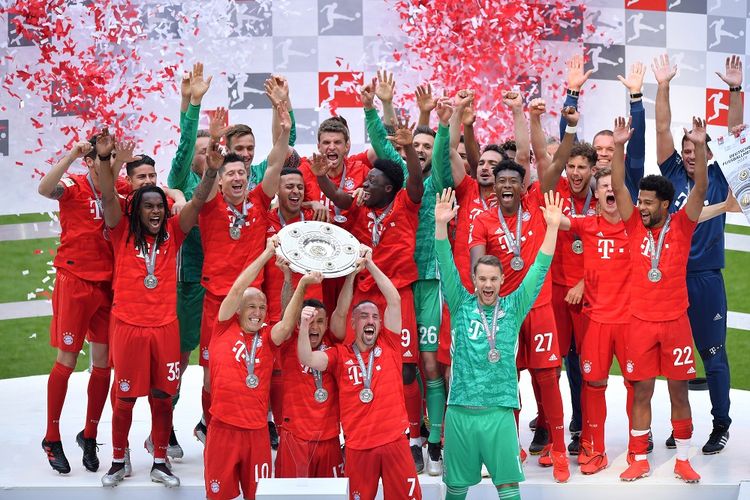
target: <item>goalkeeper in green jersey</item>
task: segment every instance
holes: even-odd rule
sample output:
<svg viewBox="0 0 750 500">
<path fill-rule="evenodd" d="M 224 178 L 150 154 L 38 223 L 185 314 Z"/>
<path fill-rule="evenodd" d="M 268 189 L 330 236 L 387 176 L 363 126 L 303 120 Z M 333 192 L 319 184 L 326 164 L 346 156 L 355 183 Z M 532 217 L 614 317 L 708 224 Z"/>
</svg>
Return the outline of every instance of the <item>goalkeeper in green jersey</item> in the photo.
<svg viewBox="0 0 750 500">
<path fill-rule="evenodd" d="M 462 286 L 447 237 L 447 223 L 456 215 L 455 194 L 447 188 L 438 197 L 435 209 L 435 246 L 441 273 L 441 287 L 451 313 L 452 339 L 452 371 L 444 429 L 444 481 L 447 487 L 446 500 L 465 499 L 469 487 L 480 482 L 482 463 L 486 465 L 501 499 L 520 499 L 518 483 L 524 480 L 514 414 L 519 405 L 516 359 L 520 326 L 539 293 L 553 256 L 562 213 L 559 194 L 546 194 L 544 213 L 547 228 L 544 240 L 534 262 L 519 288 L 507 296 L 498 296 L 504 275 L 499 259 L 490 255 L 483 256 L 474 266 L 473 277 L 476 293 L 472 295 Z"/>
</svg>

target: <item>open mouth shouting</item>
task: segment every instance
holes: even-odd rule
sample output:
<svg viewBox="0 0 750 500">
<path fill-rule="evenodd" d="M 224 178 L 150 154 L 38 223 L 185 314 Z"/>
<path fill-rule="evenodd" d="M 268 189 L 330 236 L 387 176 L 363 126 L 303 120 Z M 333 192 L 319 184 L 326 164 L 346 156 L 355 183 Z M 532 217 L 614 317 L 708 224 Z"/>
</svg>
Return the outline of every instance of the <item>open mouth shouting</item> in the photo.
<svg viewBox="0 0 750 500">
<path fill-rule="evenodd" d="M 149 217 L 148 221 L 148 225 L 151 232 L 154 233 L 158 232 L 158 231 L 161 226 L 162 220 L 162 216 L 157 214 L 154 214 Z"/>
<path fill-rule="evenodd" d="M 607 208 L 608 207 L 614 207 L 616 203 L 615 196 L 612 194 L 608 194 L 605 199 Z"/>
<path fill-rule="evenodd" d="M 495 298 L 495 294 L 496 294 L 495 290 L 491 288 L 485 288 L 480 291 L 480 296 L 482 300 L 482 303 L 486 304 L 490 304 Z"/>
<path fill-rule="evenodd" d="M 238 180 L 231 183 L 231 187 L 232 195 L 238 197 L 243 195 L 244 193 L 245 184 L 242 181 Z"/>
<path fill-rule="evenodd" d="M 376 330 L 375 325 L 369 324 L 364 326 L 363 331 L 363 340 L 366 345 L 370 345 L 374 344 L 376 335 Z"/>
<path fill-rule="evenodd" d="M 575 175 L 577 176 L 570 176 L 569 179 L 569 183 L 572 189 L 572 191 L 578 193 L 582 191 L 584 187 L 584 181 L 582 177 Z"/>
</svg>

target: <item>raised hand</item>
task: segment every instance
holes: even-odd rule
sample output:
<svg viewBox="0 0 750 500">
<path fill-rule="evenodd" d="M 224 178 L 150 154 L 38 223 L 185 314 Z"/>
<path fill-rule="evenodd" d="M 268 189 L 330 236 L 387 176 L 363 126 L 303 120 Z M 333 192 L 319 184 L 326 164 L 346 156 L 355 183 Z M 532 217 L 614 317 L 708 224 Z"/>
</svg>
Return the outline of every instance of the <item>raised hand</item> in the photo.
<svg viewBox="0 0 750 500">
<path fill-rule="evenodd" d="M 510 91 L 503 91 L 502 97 L 504 104 L 514 110 L 522 109 L 523 105 L 523 101 L 521 93 L 517 91 L 514 90 Z"/>
<path fill-rule="evenodd" d="M 266 246 L 264 250 L 268 255 L 272 255 L 276 253 L 276 249 L 279 247 L 280 243 L 279 238 L 277 234 L 276 234 L 267 239 Z"/>
<path fill-rule="evenodd" d="M 90 153 L 93 147 L 88 141 L 83 141 L 76 143 L 72 150 L 68 153 L 75 159 L 83 157 Z"/>
<path fill-rule="evenodd" d="M 221 152 L 219 148 L 219 144 L 217 140 L 211 139 L 208 146 L 206 156 L 206 163 L 209 169 L 218 171 L 219 168 L 223 165 L 224 157 Z"/>
<path fill-rule="evenodd" d="M 373 78 L 371 83 L 367 85 L 360 87 L 360 98 L 364 109 L 374 109 L 374 90 L 377 84 L 375 78 Z"/>
<path fill-rule="evenodd" d="M 395 130 L 393 135 L 387 136 L 388 139 L 403 147 L 412 145 L 413 141 L 413 132 L 415 125 L 414 123 L 410 124 L 405 120 L 400 117 L 392 119 L 392 124 Z"/>
<path fill-rule="evenodd" d="M 568 125 L 572 127 L 576 126 L 580 118 L 580 115 L 576 108 L 572 106 L 567 106 L 562 109 L 561 113 L 565 120 Z"/>
<path fill-rule="evenodd" d="M 98 156 L 102 157 L 106 157 L 110 156 L 114 148 L 114 138 L 110 135 L 107 127 L 105 127 L 99 135 L 96 142 L 96 152 Z"/>
<path fill-rule="evenodd" d="M 584 65 L 583 57 L 580 55 L 575 55 L 566 62 L 567 72 L 567 89 L 575 91 L 579 91 L 593 72 L 593 70 L 583 71 Z"/>
<path fill-rule="evenodd" d="M 136 146 L 135 142 L 129 141 L 131 142 L 116 142 L 114 148 L 115 158 L 117 162 L 122 164 L 129 163 L 133 161 L 140 160 L 142 156 L 134 156 L 133 153 Z"/>
<path fill-rule="evenodd" d="M 330 212 L 325 204 L 319 201 L 310 201 L 310 208 L 313 212 L 313 220 L 315 221 L 330 222 Z"/>
<path fill-rule="evenodd" d="M 426 85 L 417 86 L 415 93 L 417 104 L 420 112 L 424 113 L 428 113 L 435 109 L 437 105 L 437 101 L 433 97 L 431 84 L 427 83 Z"/>
<path fill-rule="evenodd" d="M 686 138 L 694 144 L 705 144 L 706 140 L 706 122 L 700 118 L 693 116 L 693 126 L 692 130 L 688 131 L 687 129 L 683 128 L 684 133 Z"/>
<path fill-rule="evenodd" d="M 438 117 L 440 121 L 444 126 L 448 126 L 451 117 L 453 113 L 454 109 L 448 97 L 443 97 L 438 99 L 436 107 Z"/>
<path fill-rule="evenodd" d="M 287 79 L 280 75 L 273 75 L 265 81 L 264 85 L 265 93 L 271 102 L 273 107 L 277 107 L 282 102 L 288 102 L 289 96 L 289 89 Z"/>
<path fill-rule="evenodd" d="M 641 62 L 636 62 L 630 67 L 630 72 L 626 78 L 620 75 L 617 76 L 618 80 L 628 89 L 631 94 L 639 93 L 641 92 L 646 70 L 646 66 Z"/>
<path fill-rule="evenodd" d="M 309 328 L 309 326 L 315 319 L 317 317 L 318 311 L 317 309 L 311 306 L 306 306 L 301 310 L 300 323 L 301 327 Z"/>
<path fill-rule="evenodd" d="M 393 77 L 393 73 L 389 73 L 385 70 L 381 71 L 377 70 L 377 84 L 375 87 L 375 94 L 380 100 L 380 101 L 385 103 L 392 102 L 395 90 L 395 83 Z"/>
<path fill-rule="evenodd" d="M 746 124 L 741 124 L 739 125 L 733 126 L 730 131 L 733 136 L 737 137 L 749 126 Z"/>
<path fill-rule="evenodd" d="M 352 197 L 353 197 L 357 206 L 362 206 L 364 203 L 364 189 L 360 187 L 355 189 L 352 193 Z"/>
<path fill-rule="evenodd" d="M 275 108 L 278 118 L 278 122 L 281 130 L 285 133 L 291 129 L 291 118 L 289 114 L 288 105 L 287 100 L 281 100 Z"/>
<path fill-rule="evenodd" d="M 476 120 L 476 116 L 475 111 L 473 97 L 467 106 L 463 108 L 461 117 L 461 121 L 464 126 L 472 126 Z"/>
<path fill-rule="evenodd" d="M 304 284 L 306 286 L 322 283 L 324 277 L 322 273 L 318 271 L 313 271 L 305 274 L 300 280 L 300 285 Z"/>
<path fill-rule="evenodd" d="M 539 117 L 546 112 L 546 103 L 544 99 L 540 98 L 535 98 L 530 102 L 529 107 L 529 112 L 532 117 Z"/>
<path fill-rule="evenodd" d="M 198 101 L 193 104 L 199 104 L 209 88 L 211 83 L 212 77 L 210 76 L 206 79 L 204 79 L 203 70 L 203 64 L 199 62 L 194 64 L 190 83 L 191 101 Z"/>
<path fill-rule="evenodd" d="M 541 207 L 548 227 L 559 227 L 562 219 L 562 210 L 564 201 L 560 196 L 559 192 L 550 191 L 544 194 L 545 202 L 545 207 Z"/>
<path fill-rule="evenodd" d="M 456 201 L 455 192 L 450 188 L 446 188 L 440 193 L 436 194 L 435 219 L 437 224 L 446 224 L 456 216 L 459 206 L 455 203 Z"/>
<path fill-rule="evenodd" d="M 628 117 L 627 122 L 624 117 L 617 117 L 614 122 L 613 135 L 613 139 L 616 144 L 625 144 L 631 137 L 633 133 L 633 129 L 631 127 L 632 117 Z"/>
<path fill-rule="evenodd" d="M 474 91 L 469 89 L 459 90 L 454 96 L 453 103 L 456 109 L 463 109 L 468 106 L 473 102 L 474 95 Z"/>
<path fill-rule="evenodd" d="M 230 127 L 226 126 L 227 118 L 227 110 L 222 107 L 218 107 L 211 116 L 209 122 L 209 134 L 212 139 L 217 142 L 226 134 Z"/>
<path fill-rule="evenodd" d="M 330 168 L 330 166 L 325 157 L 316 153 L 313 153 L 312 158 L 310 162 L 310 169 L 312 173 L 316 176 L 322 176 L 326 175 Z"/>
<path fill-rule="evenodd" d="M 189 101 L 191 96 L 191 90 L 190 86 L 191 82 L 191 72 L 184 72 L 181 79 L 181 83 L 180 90 L 182 100 L 185 102 Z"/>
<path fill-rule="evenodd" d="M 292 272 L 291 270 L 289 261 L 282 256 L 282 255 L 277 253 L 276 256 L 275 264 L 282 272 L 284 276 L 284 280 L 287 282 L 291 281 Z"/>
<path fill-rule="evenodd" d="M 677 70 L 677 65 L 671 66 L 670 63 L 668 54 L 664 54 L 653 59 L 652 70 L 654 73 L 655 78 L 658 84 L 669 83 L 676 74 Z"/>
<path fill-rule="evenodd" d="M 364 244 L 360 244 L 360 254 L 359 252 L 360 257 L 363 261 L 364 262 L 371 262 L 372 260 L 372 249 L 368 246 Z"/>
<path fill-rule="evenodd" d="M 736 87 L 741 86 L 743 79 L 742 59 L 736 54 L 726 58 L 725 69 L 725 73 L 716 72 L 717 76 L 730 87 Z"/>
</svg>

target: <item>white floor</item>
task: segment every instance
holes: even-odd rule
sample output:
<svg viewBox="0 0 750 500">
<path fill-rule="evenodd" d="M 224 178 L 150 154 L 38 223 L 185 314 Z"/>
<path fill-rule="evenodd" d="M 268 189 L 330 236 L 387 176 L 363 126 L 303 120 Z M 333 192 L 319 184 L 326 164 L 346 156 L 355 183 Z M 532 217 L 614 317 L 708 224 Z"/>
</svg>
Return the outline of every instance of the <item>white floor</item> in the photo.
<svg viewBox="0 0 750 500">
<path fill-rule="evenodd" d="M 190 367 L 185 376 L 181 400 L 176 410 L 174 422 L 178 438 L 185 451 L 185 459 L 175 463 L 174 472 L 181 478 L 182 488 L 171 491 L 151 483 L 148 477 L 151 460 L 141 445 L 151 429 L 147 402 L 143 400 L 136 405 L 130 437 L 134 475 L 113 491 L 101 489 L 100 478 L 109 466 L 111 449 L 111 410 L 107 404 L 100 426 L 100 471 L 94 474 L 85 471 L 80 462 L 81 452 L 75 443 L 75 435 L 81 430 L 85 415 L 87 373 L 76 373 L 71 377 L 67 402 L 63 412 L 61 428 L 65 449 L 73 470 L 66 476 L 57 475 L 49 466 L 40 445 L 45 425 L 46 376 L 0 380 L 5 430 L 0 438 L 0 498 L 47 498 L 54 492 L 54 499 L 79 498 L 131 498 L 136 494 L 154 498 L 204 498 L 202 475 L 202 447 L 191 434 L 200 412 L 200 394 L 201 372 L 197 367 Z M 700 449 L 711 429 L 708 392 L 690 392 L 695 429 L 691 462 L 703 478 L 700 485 L 684 485 L 672 476 L 674 453 L 662 446 L 670 431 L 668 397 L 665 382 L 657 382 L 653 405 L 655 450 L 651 457 L 653 476 L 631 484 L 619 482 L 618 475 L 625 467 L 627 428 L 624 406 L 625 392 L 620 378 L 613 378 L 607 394 L 609 415 L 606 429 L 610 467 L 595 476 L 582 476 L 571 459 L 572 478 L 568 484 L 558 485 L 552 481 L 551 470 L 538 467 L 535 457 L 530 457 L 525 467 L 527 481 L 521 486 L 524 498 L 581 498 L 631 499 L 638 495 L 649 495 L 649 500 L 679 496 L 680 500 L 706 498 L 717 500 L 738 498 L 741 480 L 750 480 L 750 462 L 744 452 L 744 444 L 750 442 L 750 392 L 732 390 L 732 415 L 734 419 L 729 445 L 721 455 L 701 456 Z M 533 437 L 526 424 L 536 414 L 528 377 L 523 375 L 521 390 L 525 405 L 521 415 L 521 439 L 525 448 Z M 441 498 L 443 490 L 440 478 L 420 477 L 425 498 Z M 482 484 L 470 490 L 470 499 L 498 498 L 486 479 Z M 566 425 L 570 415 L 566 381 L 563 376 L 561 384 L 566 410 Z"/>
</svg>

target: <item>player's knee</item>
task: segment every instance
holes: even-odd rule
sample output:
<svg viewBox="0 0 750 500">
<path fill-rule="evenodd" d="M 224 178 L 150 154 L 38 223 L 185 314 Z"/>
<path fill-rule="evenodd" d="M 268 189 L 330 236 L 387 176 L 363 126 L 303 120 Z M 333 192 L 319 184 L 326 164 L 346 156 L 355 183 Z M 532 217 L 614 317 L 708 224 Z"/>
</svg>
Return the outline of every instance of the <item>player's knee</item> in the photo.
<svg viewBox="0 0 750 500">
<path fill-rule="evenodd" d="M 157 399 L 162 399 L 169 398 L 172 396 L 171 395 L 165 392 L 158 389 L 152 389 L 151 392 L 152 397 L 156 398 Z"/>
<path fill-rule="evenodd" d="M 56 361 L 61 364 L 69 368 L 75 369 L 77 362 L 78 352 L 73 352 L 65 351 L 58 349 Z"/>
<path fill-rule="evenodd" d="M 95 366 L 101 368 L 105 368 L 109 367 L 109 350 L 107 344 L 99 343 L 91 343 L 90 348 L 92 363 Z"/>
<path fill-rule="evenodd" d="M 689 405 L 688 386 L 688 381 L 684 380 L 668 380 L 668 388 L 671 404 L 674 406 L 682 406 Z"/>
<path fill-rule="evenodd" d="M 408 364 L 403 364 L 402 371 L 402 379 L 404 385 L 408 385 L 412 383 L 416 380 L 416 373 L 417 375 L 416 365 L 410 363 Z"/>
<path fill-rule="evenodd" d="M 440 372 L 439 365 L 437 361 L 436 353 L 432 352 L 422 352 L 422 369 L 423 367 L 425 377 L 429 380 L 434 380 L 440 378 Z"/>
<path fill-rule="evenodd" d="M 647 380 L 635 382 L 633 383 L 634 393 L 634 402 L 638 404 L 649 404 L 653 395 L 654 387 L 654 379 L 650 380 Z"/>
<path fill-rule="evenodd" d="M 602 380 L 588 381 L 587 380 L 586 384 L 592 387 L 598 387 L 607 386 L 608 381 L 606 380 L 608 379 L 600 379 Z"/>
</svg>

